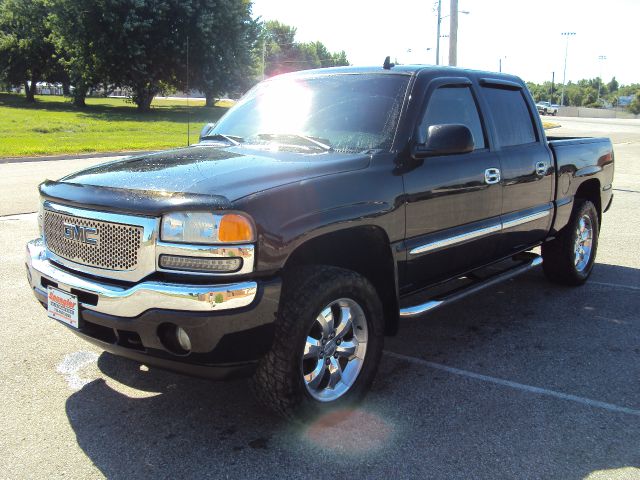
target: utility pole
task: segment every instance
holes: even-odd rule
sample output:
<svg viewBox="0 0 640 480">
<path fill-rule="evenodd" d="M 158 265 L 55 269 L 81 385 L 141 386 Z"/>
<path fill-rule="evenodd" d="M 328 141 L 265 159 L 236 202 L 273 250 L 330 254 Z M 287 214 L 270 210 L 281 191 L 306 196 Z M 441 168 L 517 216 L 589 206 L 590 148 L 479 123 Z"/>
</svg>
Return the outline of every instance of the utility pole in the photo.
<svg viewBox="0 0 640 480">
<path fill-rule="evenodd" d="M 437 9 L 437 32 L 436 55 L 436 65 L 439 65 L 440 59 L 440 42 L 441 20 L 441 6 L 442 0 L 438 0 Z"/>
<path fill-rule="evenodd" d="M 562 88 L 561 101 L 560 105 L 564 107 L 564 100 L 566 80 L 566 74 L 567 62 L 568 50 L 569 38 L 577 34 L 574 32 L 562 32 L 561 35 L 566 37 L 565 57 L 564 62 L 563 84 Z"/>
<path fill-rule="evenodd" d="M 458 19 L 458 0 L 450 0 L 450 29 L 449 36 L 450 34 L 449 53 L 449 66 L 457 66 L 457 41 Z"/>
<path fill-rule="evenodd" d="M 554 104 L 553 100 L 554 90 L 555 76 L 555 72 L 552 72 L 552 81 L 551 90 L 550 103 Z"/>
</svg>

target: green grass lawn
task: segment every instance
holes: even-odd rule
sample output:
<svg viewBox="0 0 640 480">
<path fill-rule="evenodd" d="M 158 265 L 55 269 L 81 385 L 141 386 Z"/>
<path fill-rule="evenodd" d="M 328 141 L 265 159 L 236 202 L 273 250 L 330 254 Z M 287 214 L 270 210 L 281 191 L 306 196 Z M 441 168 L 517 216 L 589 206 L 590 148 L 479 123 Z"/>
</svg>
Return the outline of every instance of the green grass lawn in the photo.
<svg viewBox="0 0 640 480">
<path fill-rule="evenodd" d="M 135 106 L 123 99 L 109 98 L 88 98 L 86 109 L 75 108 L 67 99 L 57 96 L 38 96 L 35 104 L 30 105 L 25 102 L 24 96 L 15 94 L 0 94 L 0 157 L 32 156 L 94 152 L 110 152 L 140 150 L 154 150 L 187 145 L 187 124 L 188 112 L 185 100 L 155 99 L 150 112 L 145 114 L 138 113 Z M 229 105 L 225 104 L 211 108 L 204 107 L 204 101 L 191 101 L 189 109 L 191 116 L 191 143 L 196 142 L 201 128 L 205 123 L 215 121 L 225 112 Z"/>
</svg>

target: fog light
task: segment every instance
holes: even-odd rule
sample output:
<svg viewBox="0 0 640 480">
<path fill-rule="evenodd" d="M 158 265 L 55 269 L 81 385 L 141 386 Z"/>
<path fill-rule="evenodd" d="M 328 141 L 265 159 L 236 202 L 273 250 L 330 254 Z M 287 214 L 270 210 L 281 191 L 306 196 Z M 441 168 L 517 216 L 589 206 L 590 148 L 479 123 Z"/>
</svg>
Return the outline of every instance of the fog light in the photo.
<svg viewBox="0 0 640 480">
<path fill-rule="evenodd" d="M 242 263 L 242 259 L 237 257 L 227 258 L 213 258 L 193 257 L 169 255 L 161 255 L 159 259 L 159 264 L 161 268 L 174 270 L 187 271 L 212 272 L 228 273 L 240 270 Z"/>
<path fill-rule="evenodd" d="M 178 343 L 182 349 L 188 352 L 191 350 L 191 342 L 189 337 L 185 330 L 180 327 L 176 327 L 176 336 Z"/>
</svg>

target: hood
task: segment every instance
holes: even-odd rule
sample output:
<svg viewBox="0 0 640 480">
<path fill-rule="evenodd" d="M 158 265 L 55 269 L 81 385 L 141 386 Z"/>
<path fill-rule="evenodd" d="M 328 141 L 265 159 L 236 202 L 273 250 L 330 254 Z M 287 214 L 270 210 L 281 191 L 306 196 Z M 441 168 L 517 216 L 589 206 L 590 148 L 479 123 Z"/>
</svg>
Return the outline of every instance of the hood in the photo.
<svg viewBox="0 0 640 480">
<path fill-rule="evenodd" d="M 209 145 L 196 145 L 191 147 L 134 157 L 98 165 L 64 177 L 59 181 L 64 183 L 132 191 L 131 193 L 151 192 L 164 195 L 176 194 L 202 196 L 220 196 L 231 202 L 248 195 L 290 183 L 302 181 L 315 177 L 362 169 L 369 165 L 370 155 L 326 152 L 321 154 L 305 154 L 277 151 L 261 151 L 240 147 L 223 148 Z"/>
</svg>

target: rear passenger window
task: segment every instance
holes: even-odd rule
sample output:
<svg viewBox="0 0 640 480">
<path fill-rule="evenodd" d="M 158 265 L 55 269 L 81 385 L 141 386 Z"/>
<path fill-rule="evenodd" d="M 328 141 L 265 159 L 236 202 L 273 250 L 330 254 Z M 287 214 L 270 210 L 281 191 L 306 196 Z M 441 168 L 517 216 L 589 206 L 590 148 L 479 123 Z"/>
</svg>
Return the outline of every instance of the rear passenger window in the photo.
<svg viewBox="0 0 640 480">
<path fill-rule="evenodd" d="M 436 89 L 429 99 L 425 113 L 419 127 L 420 142 L 424 143 L 426 132 L 429 126 L 441 124 L 461 124 L 467 126 L 470 130 L 473 136 L 475 149 L 480 149 L 485 148 L 485 139 L 477 107 L 470 89 L 467 85 L 459 87 L 443 87 Z"/>
<path fill-rule="evenodd" d="M 483 87 L 483 91 L 493 118 L 498 138 L 499 144 L 504 147 L 531 143 L 536 141 L 536 137 L 531 115 L 521 90 L 516 90 L 500 88 Z"/>
</svg>

